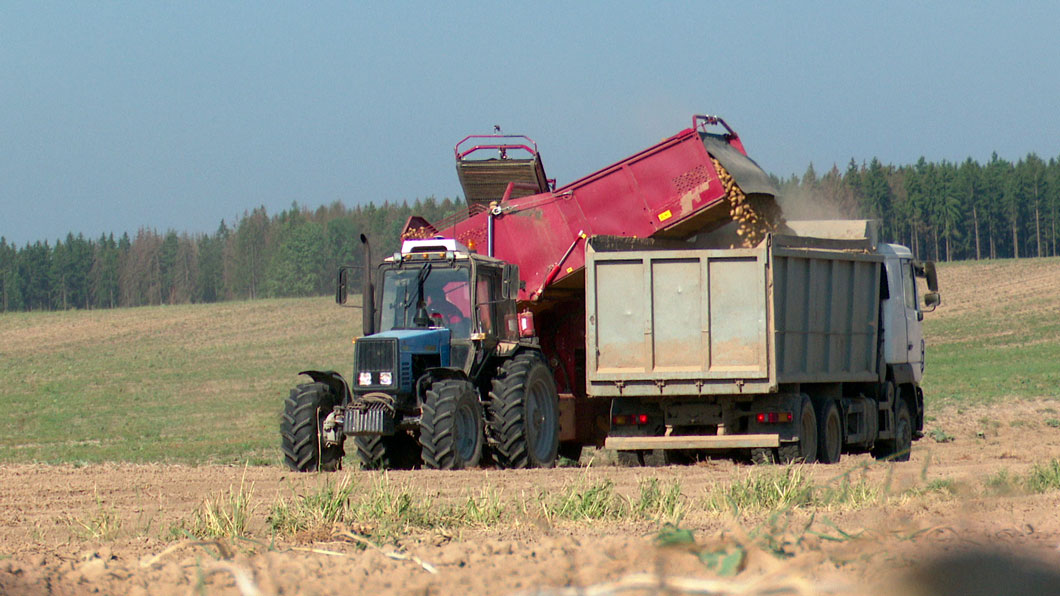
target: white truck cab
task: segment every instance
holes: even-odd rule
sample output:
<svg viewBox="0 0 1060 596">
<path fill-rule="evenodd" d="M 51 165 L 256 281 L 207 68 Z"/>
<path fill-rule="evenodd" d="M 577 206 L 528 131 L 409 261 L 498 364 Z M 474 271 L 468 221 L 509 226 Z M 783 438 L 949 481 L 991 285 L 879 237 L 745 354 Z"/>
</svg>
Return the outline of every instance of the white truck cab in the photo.
<svg viewBox="0 0 1060 596">
<path fill-rule="evenodd" d="M 937 285 L 933 263 L 920 263 L 914 260 L 909 248 L 894 244 L 880 244 L 876 251 L 885 257 L 884 277 L 881 281 L 882 356 L 885 363 L 893 370 L 898 382 L 910 382 L 919 384 L 923 376 L 925 356 L 925 343 L 922 326 L 925 308 L 933 309 L 938 303 Z M 916 281 L 916 277 L 926 277 L 930 291 L 921 298 Z"/>
</svg>

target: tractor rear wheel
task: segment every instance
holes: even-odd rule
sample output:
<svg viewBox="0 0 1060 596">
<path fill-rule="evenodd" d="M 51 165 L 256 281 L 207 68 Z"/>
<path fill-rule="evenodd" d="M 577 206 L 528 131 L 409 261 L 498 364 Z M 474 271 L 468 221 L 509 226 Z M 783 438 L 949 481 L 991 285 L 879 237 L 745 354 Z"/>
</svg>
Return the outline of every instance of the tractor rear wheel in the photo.
<svg viewBox="0 0 1060 596">
<path fill-rule="evenodd" d="M 322 439 L 322 424 L 338 402 L 338 398 L 326 384 L 322 383 L 299 384 L 292 390 L 284 405 L 284 411 L 280 426 L 281 436 L 281 446 L 284 456 L 285 463 L 291 470 L 303 472 L 316 471 L 332 471 L 340 469 L 343 452 L 343 445 L 324 446 Z"/>
<path fill-rule="evenodd" d="M 433 469 L 461 469 L 477 466 L 482 456 L 484 439 L 482 409 L 473 385 L 468 380 L 446 379 L 435 382 L 427 391 L 421 415 L 419 442 L 421 446 L 421 455 L 424 466 Z"/>
<path fill-rule="evenodd" d="M 420 446 L 414 437 L 407 432 L 399 430 L 396 434 L 389 436 L 358 436 L 354 437 L 357 454 L 362 469 L 412 469 L 420 464 Z"/>
<path fill-rule="evenodd" d="M 488 412 L 488 430 L 498 464 L 505 468 L 552 467 L 556 462 L 559 443 L 558 395 L 552 373 L 542 356 L 533 351 L 519 353 L 502 365 L 492 383 Z"/>
</svg>

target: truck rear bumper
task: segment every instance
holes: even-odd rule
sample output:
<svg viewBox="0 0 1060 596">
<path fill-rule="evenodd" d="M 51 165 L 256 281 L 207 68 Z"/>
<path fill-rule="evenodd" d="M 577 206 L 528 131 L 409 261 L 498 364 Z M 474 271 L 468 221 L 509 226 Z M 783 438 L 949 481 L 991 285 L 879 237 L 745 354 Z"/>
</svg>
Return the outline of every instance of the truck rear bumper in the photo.
<svg viewBox="0 0 1060 596">
<path fill-rule="evenodd" d="M 780 446 L 780 437 L 776 434 L 744 434 L 740 435 L 693 435 L 671 436 L 623 437 L 608 437 L 605 441 L 605 448 L 620 450 L 686 449 L 721 449 L 744 448 L 774 448 Z"/>
</svg>

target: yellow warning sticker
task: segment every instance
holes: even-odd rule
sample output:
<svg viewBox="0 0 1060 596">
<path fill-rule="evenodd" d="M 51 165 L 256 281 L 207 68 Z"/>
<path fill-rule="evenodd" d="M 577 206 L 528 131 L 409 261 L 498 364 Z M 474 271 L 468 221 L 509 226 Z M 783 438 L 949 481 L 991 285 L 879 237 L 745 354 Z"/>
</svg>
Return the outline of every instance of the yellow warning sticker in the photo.
<svg viewBox="0 0 1060 596">
<path fill-rule="evenodd" d="M 573 272 L 573 267 L 568 267 L 566 270 L 566 271 L 568 274 Z"/>
<path fill-rule="evenodd" d="M 666 211 L 659 213 L 658 216 L 657 216 L 660 222 L 665 221 L 671 218 L 672 214 L 671 210 L 666 210 Z"/>
</svg>

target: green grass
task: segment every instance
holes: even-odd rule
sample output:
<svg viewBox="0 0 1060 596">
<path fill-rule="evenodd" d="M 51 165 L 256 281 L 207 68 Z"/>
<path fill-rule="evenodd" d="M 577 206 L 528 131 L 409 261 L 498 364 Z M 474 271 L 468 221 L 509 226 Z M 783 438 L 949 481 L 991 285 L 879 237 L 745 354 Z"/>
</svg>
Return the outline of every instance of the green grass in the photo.
<svg viewBox="0 0 1060 596">
<path fill-rule="evenodd" d="M 960 286 L 952 289 L 958 300 L 971 300 L 975 306 L 953 315 L 947 314 L 947 287 L 942 285 L 943 304 L 936 313 L 927 313 L 924 322 L 924 332 L 928 343 L 927 366 L 923 384 L 927 405 L 952 404 L 976 405 L 996 403 L 1012 399 L 1060 399 L 1060 334 L 1060 298 L 1053 289 L 1040 291 L 991 292 L 991 283 L 995 280 L 1004 285 L 1021 285 L 1021 280 L 1039 280 L 1043 277 L 1055 279 L 1060 273 L 1060 259 L 1051 258 L 951 264 L 939 264 L 942 280 L 953 279 Z"/>
<path fill-rule="evenodd" d="M 1029 345 L 991 341 L 978 343 L 973 340 L 938 345 L 929 343 L 927 369 L 923 384 L 927 406 L 958 403 L 970 405 L 991 404 L 1015 398 L 1022 399 L 1034 399 L 1041 398 L 1060 399 L 1060 369 L 1056 364 L 1060 359 L 1060 317 L 1056 317 L 1053 325 L 1057 335 L 1048 341 Z M 930 343 L 932 330 L 929 325 L 927 338 Z"/>
<path fill-rule="evenodd" d="M 0 462 L 94 463 L 103 461 L 279 464 L 278 423 L 283 398 L 294 384 L 306 381 L 296 373 L 307 368 L 346 370 L 352 366 L 352 339 L 359 329 L 359 310 L 341 308 L 324 298 L 106 310 L 44 313 L 8 313 L 0 315 Z"/>
</svg>

